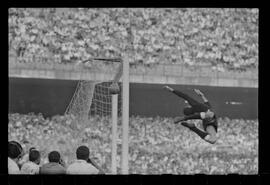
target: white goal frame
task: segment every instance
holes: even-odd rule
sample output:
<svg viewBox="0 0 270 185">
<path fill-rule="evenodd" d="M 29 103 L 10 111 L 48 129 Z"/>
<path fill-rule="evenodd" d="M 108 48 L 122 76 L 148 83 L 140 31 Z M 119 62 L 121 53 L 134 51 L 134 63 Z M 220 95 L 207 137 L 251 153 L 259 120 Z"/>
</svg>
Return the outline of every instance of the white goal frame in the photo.
<svg viewBox="0 0 270 185">
<path fill-rule="evenodd" d="M 123 97 L 122 106 L 122 147 L 121 166 L 121 174 L 128 174 L 129 168 L 129 115 L 129 62 L 127 58 L 125 58 L 122 62 L 123 67 L 119 70 L 122 70 L 122 99 Z M 112 174 L 117 174 L 117 134 L 118 106 L 118 94 L 113 94 L 112 97 L 112 145 L 111 168 Z M 120 78 L 119 72 L 117 75 Z"/>
<path fill-rule="evenodd" d="M 126 56 L 123 61 L 123 70 L 122 87 L 123 85 L 122 92 L 123 101 L 122 104 L 122 148 L 121 173 L 124 174 L 128 174 L 129 168 L 129 143 L 129 60 L 127 56 Z"/>
<path fill-rule="evenodd" d="M 121 167 L 121 174 L 128 174 L 129 168 L 129 112 L 129 60 L 128 56 L 125 56 L 124 60 L 121 58 L 90 58 L 82 62 L 83 63 L 90 61 L 107 61 L 121 63 L 116 74 L 114 78 L 111 82 L 116 83 L 120 81 L 122 75 L 122 144 Z M 111 160 L 111 174 L 117 174 L 117 144 L 118 136 L 117 132 L 118 112 L 118 94 L 112 94 L 112 115 L 112 133 Z M 71 101 L 67 107 L 65 114 L 67 113 L 72 103 L 76 96 L 77 89 L 79 88 L 80 82 L 79 82 L 76 89 Z"/>
</svg>

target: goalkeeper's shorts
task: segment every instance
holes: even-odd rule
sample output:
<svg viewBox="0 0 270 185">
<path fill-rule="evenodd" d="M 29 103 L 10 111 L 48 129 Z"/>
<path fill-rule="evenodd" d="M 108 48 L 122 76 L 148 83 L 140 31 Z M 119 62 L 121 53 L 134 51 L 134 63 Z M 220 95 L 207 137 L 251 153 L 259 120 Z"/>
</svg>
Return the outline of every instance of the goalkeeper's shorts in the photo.
<svg viewBox="0 0 270 185">
<path fill-rule="evenodd" d="M 205 129 L 209 126 L 213 126 L 215 129 L 217 133 L 218 129 L 218 124 L 216 118 L 214 118 L 210 120 L 205 119 L 207 120 L 202 120 L 202 124 L 205 131 L 207 130 Z"/>
</svg>

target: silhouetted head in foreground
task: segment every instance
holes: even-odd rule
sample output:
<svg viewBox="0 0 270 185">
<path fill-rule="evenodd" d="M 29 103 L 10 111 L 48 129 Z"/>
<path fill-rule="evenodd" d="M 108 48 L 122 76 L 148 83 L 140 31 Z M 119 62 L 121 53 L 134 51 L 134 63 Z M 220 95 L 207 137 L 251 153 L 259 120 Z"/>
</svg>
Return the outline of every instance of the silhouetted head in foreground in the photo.
<svg viewBox="0 0 270 185">
<path fill-rule="evenodd" d="M 54 162 L 59 163 L 60 161 L 60 157 L 61 159 L 60 153 L 56 151 L 53 151 L 49 153 L 48 158 L 49 162 Z"/>
<path fill-rule="evenodd" d="M 77 148 L 76 153 L 77 159 L 86 160 L 88 160 L 90 151 L 89 152 L 89 148 L 86 146 L 81 146 Z"/>
</svg>

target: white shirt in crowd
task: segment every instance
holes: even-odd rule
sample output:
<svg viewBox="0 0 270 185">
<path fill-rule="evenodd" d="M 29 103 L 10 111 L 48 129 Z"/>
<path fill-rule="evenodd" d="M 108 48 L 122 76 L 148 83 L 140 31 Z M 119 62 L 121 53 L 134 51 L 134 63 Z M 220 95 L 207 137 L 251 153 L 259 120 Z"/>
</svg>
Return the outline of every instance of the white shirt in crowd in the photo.
<svg viewBox="0 0 270 185">
<path fill-rule="evenodd" d="M 8 174 L 21 174 L 20 171 L 20 170 L 16 162 L 10 158 L 8 156 Z"/>
<path fill-rule="evenodd" d="M 68 166 L 66 173 L 69 174 L 98 174 L 99 172 L 99 170 L 94 167 L 94 166 L 89 163 L 86 162 L 88 161 L 82 160 L 76 160 L 75 162 Z"/>
<path fill-rule="evenodd" d="M 29 162 L 24 163 L 21 168 L 21 174 L 39 174 L 39 172 L 40 166 L 35 163 L 31 161 L 27 161 Z"/>
</svg>

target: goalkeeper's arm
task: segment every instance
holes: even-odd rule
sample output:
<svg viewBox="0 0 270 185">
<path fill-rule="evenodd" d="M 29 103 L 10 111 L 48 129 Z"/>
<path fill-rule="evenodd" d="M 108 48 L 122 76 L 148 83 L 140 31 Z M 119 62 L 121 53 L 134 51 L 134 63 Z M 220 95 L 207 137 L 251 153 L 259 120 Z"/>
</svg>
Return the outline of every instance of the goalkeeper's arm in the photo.
<svg viewBox="0 0 270 185">
<path fill-rule="evenodd" d="M 200 96 L 203 100 L 204 102 L 208 102 L 208 100 L 202 92 L 198 89 L 194 89 L 195 93 Z"/>
<path fill-rule="evenodd" d="M 174 90 L 174 89 L 168 86 L 164 86 L 163 88 L 168 91 L 171 92 L 175 91 Z"/>
<path fill-rule="evenodd" d="M 212 107 L 210 103 L 203 93 L 198 89 L 194 89 L 195 93 L 201 97 L 203 100 L 205 105 L 206 104 L 210 109 Z"/>
<path fill-rule="evenodd" d="M 202 119 L 202 118 L 200 113 L 194 113 L 194 114 L 186 116 L 181 117 L 177 117 L 174 122 L 175 123 L 182 122 L 180 121 L 185 121 L 193 119 Z"/>
<path fill-rule="evenodd" d="M 214 113 L 213 112 L 208 110 L 207 112 L 203 112 L 195 113 L 194 114 L 181 117 L 177 117 L 174 122 L 174 123 L 178 123 L 178 122 L 190 120 L 195 119 L 200 119 L 202 120 L 208 118 L 212 118 L 214 117 Z"/>
</svg>

